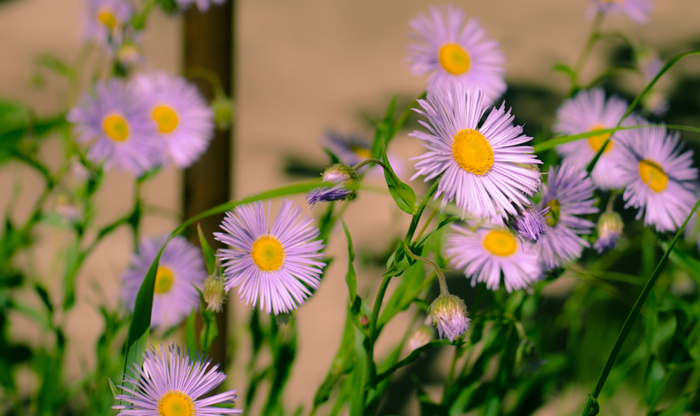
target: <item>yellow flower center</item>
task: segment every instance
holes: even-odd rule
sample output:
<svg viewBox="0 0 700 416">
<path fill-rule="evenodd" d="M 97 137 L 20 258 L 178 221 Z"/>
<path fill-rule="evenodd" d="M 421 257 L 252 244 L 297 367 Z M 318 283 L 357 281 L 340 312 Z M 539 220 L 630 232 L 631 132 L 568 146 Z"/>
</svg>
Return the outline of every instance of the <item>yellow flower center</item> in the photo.
<svg viewBox="0 0 700 416">
<path fill-rule="evenodd" d="M 371 157 L 371 153 L 370 150 L 360 146 L 351 146 L 350 150 L 358 156 L 364 159 L 367 159 Z"/>
<path fill-rule="evenodd" d="M 546 220 L 551 227 L 555 227 L 560 217 L 560 211 L 561 209 L 559 201 L 555 199 L 553 199 L 546 204 L 545 207 L 549 207 L 549 216 Z"/>
<path fill-rule="evenodd" d="M 493 150 L 488 141 L 480 132 L 472 129 L 462 129 L 455 134 L 452 147 L 453 155 L 456 162 L 466 171 L 481 176 L 488 173 L 494 162 Z"/>
<path fill-rule="evenodd" d="M 488 233 L 484 239 L 483 244 L 486 249 L 495 255 L 503 257 L 509 256 L 515 253 L 517 249 L 517 242 L 514 236 L 509 233 L 510 232 L 499 230 L 493 230 Z"/>
<path fill-rule="evenodd" d="M 178 125 L 178 118 L 177 114 L 174 110 L 167 106 L 162 105 L 155 108 L 152 113 L 152 118 L 157 122 L 158 126 L 158 130 L 162 133 L 170 133 L 175 130 Z"/>
<path fill-rule="evenodd" d="M 117 20 L 112 12 L 108 10 L 103 10 L 98 13 L 97 17 L 99 21 L 111 31 L 116 27 L 118 23 Z"/>
<path fill-rule="evenodd" d="M 607 139 L 611 136 L 611 133 L 605 133 L 603 134 L 589 137 L 588 141 L 593 150 L 597 153 L 603 145 Z M 613 145 L 613 141 L 611 139 L 603 151 L 603 153 L 607 153 L 612 149 Z M 605 129 L 605 127 L 601 125 L 596 125 L 591 128 L 591 131 L 593 131 Z"/>
<path fill-rule="evenodd" d="M 166 293 L 170 290 L 174 280 L 174 274 L 170 268 L 164 266 L 160 266 L 157 271 L 154 289 L 155 293 L 162 294 Z"/>
<path fill-rule="evenodd" d="M 129 129 L 128 125 L 126 121 L 122 116 L 116 115 L 110 115 L 106 117 L 103 123 L 103 127 L 106 135 L 115 141 L 121 142 L 127 140 L 129 133 Z"/>
<path fill-rule="evenodd" d="M 186 394 L 175 390 L 170 390 L 158 400 L 158 416 L 195 416 L 195 408 L 194 401 Z"/>
<path fill-rule="evenodd" d="M 446 44 L 439 49 L 439 60 L 444 69 L 448 72 L 454 75 L 459 75 L 468 71 L 470 67 L 470 56 L 462 47 L 457 44 Z"/>
<path fill-rule="evenodd" d="M 263 271 L 275 271 L 281 268 L 284 262 L 285 256 L 285 249 L 278 239 L 270 235 L 266 235 L 258 238 L 254 243 L 252 247 L 251 255 L 256 265 Z"/>
<path fill-rule="evenodd" d="M 649 185 L 650 189 L 658 193 L 664 190 L 667 186 L 668 178 L 661 166 L 650 160 L 646 159 L 639 162 L 639 174 L 644 183 Z"/>
</svg>

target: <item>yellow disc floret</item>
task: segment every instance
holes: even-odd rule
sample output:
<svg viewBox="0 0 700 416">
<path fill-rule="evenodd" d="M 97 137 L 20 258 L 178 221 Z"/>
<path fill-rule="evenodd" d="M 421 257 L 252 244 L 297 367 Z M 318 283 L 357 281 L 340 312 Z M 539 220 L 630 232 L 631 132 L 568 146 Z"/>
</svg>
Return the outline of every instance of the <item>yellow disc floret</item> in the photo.
<svg viewBox="0 0 700 416">
<path fill-rule="evenodd" d="M 598 135 L 589 137 L 588 140 L 589 144 L 595 152 L 598 152 L 605 142 L 611 135 L 611 133 L 605 133 Z M 603 153 L 607 153 L 612 149 L 613 145 L 613 141 L 611 139 L 603 151 Z M 591 128 L 591 131 L 602 130 L 606 128 L 601 125 L 596 125 Z"/>
<path fill-rule="evenodd" d="M 285 256 L 285 250 L 282 244 L 275 236 L 266 235 L 258 238 L 253 244 L 251 252 L 251 256 L 258 268 L 263 271 L 275 271 L 281 268 L 284 262 Z"/>
<path fill-rule="evenodd" d="M 195 408 L 194 401 L 185 393 L 175 390 L 170 390 L 159 399 L 158 404 L 158 416 L 195 416 Z"/>
<path fill-rule="evenodd" d="M 103 123 L 104 133 L 110 138 L 115 141 L 121 142 L 126 140 L 129 135 L 129 128 L 126 120 L 121 116 L 112 114 L 106 117 Z"/>
<path fill-rule="evenodd" d="M 546 220 L 551 227 L 555 227 L 559 220 L 560 216 L 560 211 L 561 209 L 559 201 L 555 199 L 553 199 L 546 204 L 545 207 L 549 207 L 549 216 Z"/>
<path fill-rule="evenodd" d="M 157 122 L 158 126 L 158 130 L 162 133 L 170 133 L 174 131 L 177 127 L 179 122 L 177 114 L 173 109 L 164 105 L 162 105 L 155 108 L 152 113 L 152 118 Z"/>
<path fill-rule="evenodd" d="M 101 23 L 111 31 L 114 30 L 118 23 L 116 18 L 113 13 L 109 10 L 103 10 L 98 13 L 97 18 Z"/>
<path fill-rule="evenodd" d="M 649 185 L 650 189 L 658 193 L 662 191 L 667 187 L 668 177 L 660 165 L 650 160 L 646 159 L 639 162 L 639 173 L 641 178 L 645 184 Z"/>
<path fill-rule="evenodd" d="M 454 160 L 466 171 L 481 176 L 489 172 L 494 162 L 494 157 L 493 150 L 487 139 L 478 131 L 471 129 L 462 129 L 455 134 L 452 147 Z"/>
<path fill-rule="evenodd" d="M 470 67 L 470 56 L 459 44 L 446 44 L 439 49 L 439 61 L 444 69 L 451 74 L 456 75 L 462 74 L 468 71 Z"/>
<path fill-rule="evenodd" d="M 164 266 L 160 266 L 157 270 L 154 292 L 160 294 L 166 293 L 170 290 L 172 285 L 174 281 L 174 274 L 170 268 Z"/>
<path fill-rule="evenodd" d="M 491 230 L 486 236 L 483 242 L 484 248 L 495 255 L 505 257 L 512 255 L 517 251 L 517 242 L 514 236 L 508 232 L 503 230 Z"/>
</svg>

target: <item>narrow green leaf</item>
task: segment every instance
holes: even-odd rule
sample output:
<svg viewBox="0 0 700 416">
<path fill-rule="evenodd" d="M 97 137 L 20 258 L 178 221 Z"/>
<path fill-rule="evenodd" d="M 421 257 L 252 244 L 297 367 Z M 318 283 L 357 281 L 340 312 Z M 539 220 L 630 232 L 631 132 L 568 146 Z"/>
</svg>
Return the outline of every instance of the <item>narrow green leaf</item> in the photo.
<svg viewBox="0 0 700 416">
<path fill-rule="evenodd" d="M 354 259 L 354 253 L 352 239 L 349 231 L 345 222 L 341 220 L 344 230 L 346 236 L 348 248 L 348 270 L 346 276 L 346 282 L 348 287 L 349 293 L 349 298 L 351 301 L 355 299 L 357 283 L 356 282 L 356 273 L 353 265 Z"/>
<path fill-rule="evenodd" d="M 318 389 L 314 398 L 314 408 L 324 403 L 329 399 L 331 392 L 334 387 L 342 378 L 346 374 L 352 370 L 354 365 L 354 329 L 349 314 L 348 314 L 343 335 L 339 349 L 328 373 L 324 381 Z"/>
<path fill-rule="evenodd" d="M 397 177 L 390 164 L 384 147 L 382 145 L 381 154 L 381 159 L 388 168 L 389 172 L 385 168 L 384 173 L 389 192 L 399 208 L 403 211 L 411 215 L 415 214 L 417 199 L 415 193 L 411 187 L 404 183 Z"/>
<path fill-rule="evenodd" d="M 108 378 L 109 386 L 114 399 L 116 400 L 116 398 L 119 394 L 117 388 L 109 376 Z"/>
<path fill-rule="evenodd" d="M 649 406 L 649 410 L 653 411 L 662 393 L 667 380 L 667 372 L 660 361 L 653 355 L 651 355 L 648 363 L 644 381 L 645 391 L 645 397 L 646 401 Z"/>
<path fill-rule="evenodd" d="M 201 247 L 203 255 L 208 272 L 210 276 L 214 275 L 215 269 L 216 257 L 212 249 L 208 243 L 199 223 L 198 222 L 197 229 Z"/>
<path fill-rule="evenodd" d="M 204 323 L 200 336 L 199 342 L 202 350 L 207 355 L 212 345 L 218 334 L 218 328 L 215 317 L 215 315 L 212 311 L 201 310 L 201 313 Z"/>
<path fill-rule="evenodd" d="M 54 309 L 49 297 L 48 293 L 44 286 L 37 282 L 34 287 L 37 293 L 46 307 L 49 312 L 49 316 L 53 313 Z"/>
<path fill-rule="evenodd" d="M 192 310 L 186 321 L 185 334 L 184 338 L 186 347 L 188 348 L 190 355 L 194 354 L 197 350 L 197 344 L 195 331 L 196 315 L 195 311 Z"/>
</svg>

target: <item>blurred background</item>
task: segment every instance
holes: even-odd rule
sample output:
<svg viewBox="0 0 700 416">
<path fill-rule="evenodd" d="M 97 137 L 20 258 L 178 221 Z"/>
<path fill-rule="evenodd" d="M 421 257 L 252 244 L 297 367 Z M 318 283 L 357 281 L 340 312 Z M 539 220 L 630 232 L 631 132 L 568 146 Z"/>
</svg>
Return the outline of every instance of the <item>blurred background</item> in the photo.
<svg viewBox="0 0 700 416">
<path fill-rule="evenodd" d="M 327 129 L 371 137 L 371 119 L 379 118 L 392 95 L 397 94 L 403 106 L 423 91 L 425 79 L 411 76 L 404 61 L 410 20 L 433 3 L 412 0 L 350 1 L 299 0 L 237 0 L 231 18 L 235 20 L 235 119 L 231 157 L 232 193 L 237 198 L 291 181 L 318 175 L 329 161 L 319 144 Z M 489 36 L 499 41 L 506 58 L 506 76 L 509 86 L 505 101 L 529 135 L 548 134 L 555 111 L 568 92 L 568 80 L 551 69 L 557 62 L 573 65 L 590 31 L 591 20 L 585 17 L 588 4 L 586 0 L 494 0 L 488 1 L 455 1 L 470 17 L 479 17 Z M 80 0 L 0 0 L 0 96 L 30 103 L 38 114 L 48 114 L 65 107 L 68 93 L 60 79 L 36 65 L 37 57 L 48 52 L 66 61 L 75 61 L 81 45 L 79 36 L 84 3 Z M 327 254 L 335 258 L 318 292 L 296 313 L 300 332 L 297 361 L 285 397 L 289 409 L 303 404 L 307 409 L 337 350 L 345 318 L 345 295 L 346 244 L 341 230 L 335 230 Z M 95 365 L 92 347 L 102 328 L 97 304 L 118 304 L 119 278 L 127 265 L 132 246 L 129 230 L 124 227 L 103 241 L 87 262 L 78 278 L 77 305 L 66 318 L 69 356 L 68 378 L 76 377 Z M 376 292 L 382 270 L 370 253 L 384 251 L 409 220 L 384 193 L 363 192 L 344 215 L 359 254 L 359 291 L 364 294 Z M 700 3 L 696 0 L 657 1 L 648 25 L 639 25 L 622 16 L 605 19 L 605 30 L 618 30 L 657 50 L 662 58 L 700 47 Z M 181 73 L 183 60 L 183 18 L 156 10 L 147 24 L 144 40 L 145 68 Z M 142 234 L 152 236 L 170 232 L 179 224 L 183 205 L 183 173 L 169 167 L 145 187 L 145 204 L 158 209 L 143 222 Z M 669 123 L 700 125 L 700 60 L 690 58 L 674 68 L 660 87 L 670 99 Z M 444 375 L 429 368 L 448 368 L 439 348 L 417 366 L 398 374 L 381 414 L 415 414 L 418 405 L 407 399 L 411 384 L 404 373 L 414 372 L 439 391 Z M 49 227 L 40 227 L 38 250 L 18 259 L 44 276 L 51 293 L 60 293 L 57 265 L 69 235 Z M 26 168 L 10 163 L 0 168 L 0 207 L 6 207 L 18 183 L 22 188 L 16 219 L 22 220 L 40 193 L 42 178 Z M 131 208 L 134 189 L 129 175 L 109 172 L 97 198 L 98 224 L 107 224 Z M 606 62 L 631 60 L 630 51 L 613 39 L 598 45 L 584 71 L 584 79 L 591 79 Z M 557 392 L 539 414 L 567 414 L 582 408 L 591 381 L 571 391 Z M 230 361 L 227 386 L 245 394 L 246 381 L 242 377 L 248 351 L 241 344 Z M 417 123 L 413 119 L 407 130 L 398 134 L 389 150 L 405 159 L 422 153 L 417 141 L 406 136 Z M 30 343 L 41 343 L 44 335 L 21 316 L 12 316 L 11 337 Z M 232 293 L 228 301 L 231 333 L 244 332 L 250 310 Z M 625 75 L 610 80 L 606 87 L 626 97 L 635 96 L 644 85 L 640 76 Z M 400 337 L 409 317 L 399 317 L 379 340 L 379 354 Z M 563 278 L 549 290 L 553 305 L 570 294 L 572 285 Z M 619 406 L 605 408 L 614 414 L 637 414 L 636 401 L 626 402 L 622 393 Z M 58 161 L 59 143 L 45 145 L 45 161 Z M 467 291 L 467 280 L 454 273 L 449 286 Z M 19 377 L 27 387 L 37 382 L 29 371 Z M 402 177 L 407 180 L 413 173 L 412 162 L 406 160 Z M 308 215 L 318 216 L 322 208 L 315 208 Z M 588 370 L 595 377 L 601 365 Z"/>
</svg>

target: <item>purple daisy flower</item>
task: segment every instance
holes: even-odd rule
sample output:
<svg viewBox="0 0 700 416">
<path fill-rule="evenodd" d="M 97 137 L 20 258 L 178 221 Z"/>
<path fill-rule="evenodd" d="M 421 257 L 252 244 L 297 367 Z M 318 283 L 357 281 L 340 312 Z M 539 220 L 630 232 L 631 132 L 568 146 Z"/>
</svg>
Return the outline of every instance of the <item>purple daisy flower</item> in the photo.
<svg viewBox="0 0 700 416">
<path fill-rule="evenodd" d="M 644 222 L 646 226 L 654 225 L 658 231 L 674 231 L 682 224 L 696 201 L 696 188 L 693 183 L 698 177 L 697 169 L 692 166 L 693 151 L 682 152 L 678 133 L 669 133 L 664 125 L 624 131 L 622 138 L 624 152 L 620 163 L 621 175 L 628 183 L 623 195 L 626 202 L 625 207 L 634 207 L 639 209 L 637 218 L 644 216 Z M 646 123 L 643 119 L 639 124 Z"/>
<path fill-rule="evenodd" d="M 591 15 L 597 12 L 601 12 L 606 14 L 613 15 L 624 14 L 636 22 L 643 24 L 647 23 L 650 14 L 651 14 L 653 7 L 653 0 L 591 0 L 592 3 L 590 8 L 588 14 Z"/>
<path fill-rule="evenodd" d="M 548 217 L 549 207 L 539 210 L 532 206 L 528 206 L 521 210 L 520 214 L 513 218 L 509 222 L 509 224 L 521 237 L 526 239 L 533 243 L 538 241 L 547 231 L 550 227 L 546 220 Z"/>
<path fill-rule="evenodd" d="M 125 386 L 119 387 L 126 393 L 115 397 L 117 404 L 111 408 L 119 410 L 118 416 L 213 416 L 227 414 L 241 414 L 242 410 L 216 406 L 222 404 L 234 404 L 237 390 L 231 390 L 204 398 L 200 398 L 212 391 L 222 384 L 227 377 L 224 373 L 218 370 L 218 364 L 214 365 L 202 355 L 198 354 L 191 358 L 187 351 L 171 343 L 167 353 L 161 344 L 159 356 L 155 349 L 144 353 L 144 361 L 141 367 L 134 365 L 135 378 L 127 375 L 125 379 Z"/>
<path fill-rule="evenodd" d="M 179 7 L 183 10 L 189 8 L 192 4 L 196 4 L 200 12 L 206 12 L 210 6 L 224 4 L 227 0 L 176 0 Z"/>
<path fill-rule="evenodd" d="M 213 113 L 195 86 L 182 77 L 172 76 L 164 72 L 159 71 L 140 75 L 134 78 L 132 85 L 137 96 L 144 101 L 144 105 L 159 136 L 166 146 L 168 157 L 174 164 L 181 168 L 187 168 L 199 158 L 206 150 L 213 135 L 214 126 Z"/>
<path fill-rule="evenodd" d="M 198 310 L 200 303 L 200 297 L 195 286 L 201 290 L 208 274 L 204 267 L 204 262 L 199 248 L 190 243 L 183 237 L 178 236 L 172 239 L 166 247 L 160 259 L 155 282 L 153 306 L 151 318 L 151 326 L 168 328 L 176 325 L 183 321 L 193 310 Z M 139 244 L 137 253 L 132 255 L 130 269 L 122 275 L 123 288 L 122 293 L 122 298 L 129 310 L 133 310 L 138 292 L 153 261 L 168 237 L 163 236 L 158 238 L 146 238 Z"/>
<path fill-rule="evenodd" d="M 531 204 L 526 196 L 535 193 L 539 182 L 540 173 L 522 166 L 542 163 L 532 153 L 534 148 L 521 145 L 532 139 L 522 134 L 522 127 L 512 125 L 514 116 L 502 106 L 491 110 L 483 125 L 479 127 L 479 121 L 486 110 L 482 104 L 483 94 L 481 90 L 468 88 L 458 82 L 449 82 L 428 93 L 426 100 L 418 100 L 422 109 L 414 109 L 429 120 L 419 122 L 430 132 L 415 131 L 408 135 L 424 141 L 423 145 L 429 151 L 413 159 L 418 161 L 415 166 L 417 171 L 411 180 L 425 174 L 425 182 L 443 173 L 434 199 L 443 195 L 443 206 L 452 201 L 465 212 L 475 216 L 496 219 L 517 214 L 517 208 Z"/>
<path fill-rule="evenodd" d="M 624 224 L 619 214 L 612 211 L 601 214 L 597 227 L 598 238 L 594 244 L 594 248 L 601 254 L 608 250 L 613 249 L 617 246 L 617 242 L 622 234 Z"/>
<path fill-rule="evenodd" d="M 113 169 L 128 171 L 137 176 L 159 165 L 162 158 L 163 148 L 160 140 L 145 108 L 135 100 L 132 94 L 123 82 L 117 79 L 101 82 L 96 85 L 94 94 L 84 94 L 79 104 L 70 110 L 67 119 L 76 125 L 79 142 L 92 142 L 87 156 L 91 161 L 104 164 L 105 169 Z"/>
<path fill-rule="evenodd" d="M 573 98 L 567 100 L 558 110 L 553 128 L 556 133 L 567 135 L 573 135 L 591 131 L 611 128 L 615 128 L 627 109 L 628 105 L 623 99 L 613 96 L 606 100 L 604 91 L 598 87 L 589 91 L 582 90 Z M 616 140 L 617 136 L 610 140 L 597 163 L 592 173 L 592 178 L 595 185 L 602 189 L 609 189 L 622 188 L 627 184 L 620 180 L 618 164 L 622 151 Z M 564 162 L 569 163 L 577 169 L 582 170 L 589 164 L 611 134 L 607 133 L 567 143 L 556 147 L 556 149 L 564 159 Z"/>
<path fill-rule="evenodd" d="M 415 32 L 410 36 L 418 43 L 407 45 L 407 59 L 412 73 L 419 76 L 429 73 L 428 88 L 430 90 L 450 80 L 458 80 L 470 87 L 478 87 L 484 90 L 486 97 L 484 105 L 490 105 L 505 92 L 504 68 L 505 58 L 499 47 L 498 42 L 486 37 L 486 31 L 482 28 L 478 19 L 472 18 L 465 22 L 465 13 L 458 7 L 449 6 L 441 9 L 429 7 L 430 16 L 421 14 L 408 23 Z"/>
<path fill-rule="evenodd" d="M 590 234 L 594 223 L 578 216 L 597 213 L 599 209 L 594 206 L 595 202 L 593 194 L 595 188 L 591 179 L 587 176 L 585 171 L 579 169 L 568 163 L 564 163 L 559 167 L 551 167 L 548 176 L 548 185 L 542 185 L 542 199 L 539 205 L 540 209 L 550 208 L 548 221 L 551 228 L 538 242 L 540 260 L 547 270 L 562 266 L 571 261 L 580 257 L 584 248 L 589 246 L 588 242 L 578 235 L 585 234 Z"/>
<path fill-rule="evenodd" d="M 457 232 L 447 236 L 445 252 L 455 266 L 460 269 L 464 269 L 465 277 L 470 278 L 473 286 L 478 282 L 485 282 L 488 289 L 495 290 L 499 288 L 502 274 L 507 291 L 519 290 L 540 279 L 542 274 L 537 255 L 537 251 L 528 243 L 521 241 L 505 229 L 500 227 L 479 228 L 475 232 L 452 224 L 452 229 Z"/>
<path fill-rule="evenodd" d="M 114 48 L 110 45 L 118 45 L 122 43 L 126 27 L 130 24 L 130 20 L 135 12 L 133 4 L 130 0 L 85 0 L 86 12 L 82 34 L 83 39 L 88 40 L 93 40 L 98 44 L 105 47 L 110 54 L 114 52 Z"/>
<path fill-rule="evenodd" d="M 311 289 L 318 289 L 321 273 L 325 263 L 321 262 L 323 245 L 322 240 L 316 240 L 320 233 L 318 228 L 312 225 L 313 219 L 301 218 L 302 208 L 294 206 L 291 200 L 284 200 L 274 222 L 270 221 L 271 202 L 266 211 L 262 202 L 257 202 L 235 208 L 233 212 L 228 212 L 221 226 L 225 233 L 215 233 L 215 238 L 232 247 L 220 251 L 219 255 L 225 268 L 226 286 L 227 290 L 240 285 L 239 292 L 241 299 L 256 306 L 259 302 L 260 309 L 273 314 L 288 313 L 297 308 L 311 295 Z"/>
</svg>

